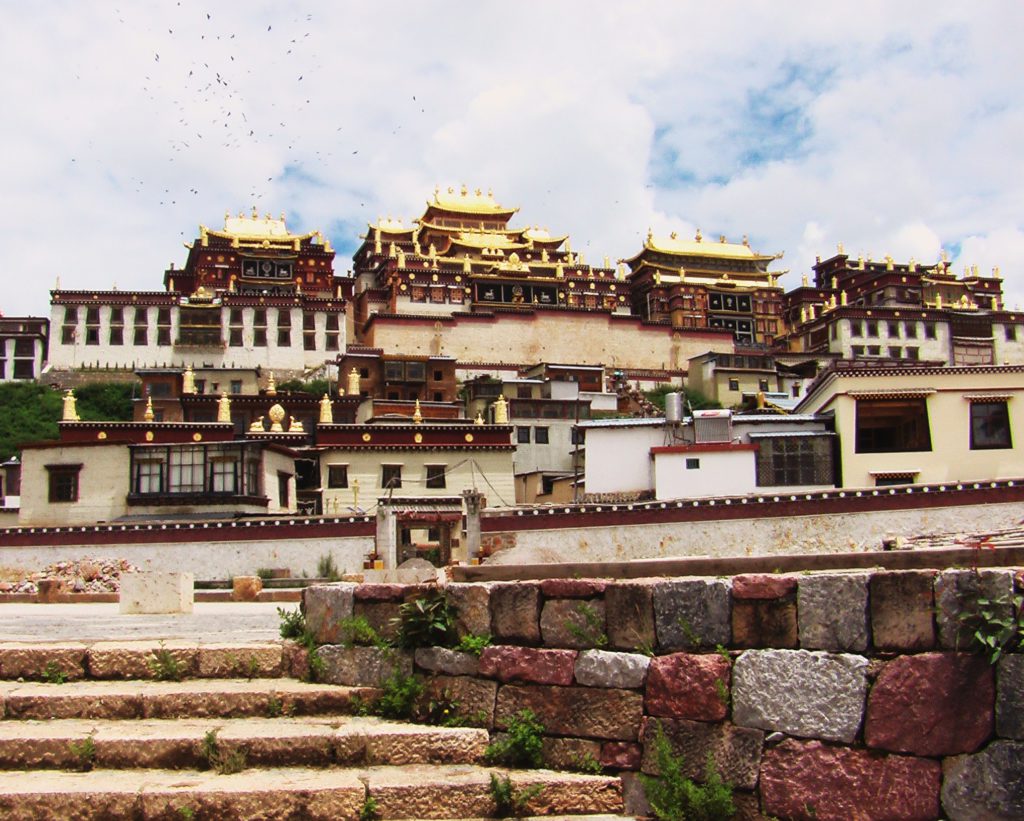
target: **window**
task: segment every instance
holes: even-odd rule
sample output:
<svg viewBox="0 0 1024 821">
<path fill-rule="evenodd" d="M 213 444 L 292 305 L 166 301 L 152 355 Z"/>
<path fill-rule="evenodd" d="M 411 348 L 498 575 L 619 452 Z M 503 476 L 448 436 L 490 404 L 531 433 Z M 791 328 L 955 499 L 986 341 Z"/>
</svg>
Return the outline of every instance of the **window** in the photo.
<svg viewBox="0 0 1024 821">
<path fill-rule="evenodd" d="M 522 444 L 528 444 L 530 441 L 530 431 L 529 427 L 524 427 L 520 426 L 516 428 L 517 443 Z"/>
<path fill-rule="evenodd" d="M 109 344 L 112 346 L 119 346 L 123 344 L 123 332 L 124 330 L 122 326 L 112 326 L 109 330 Z"/>
<path fill-rule="evenodd" d="M 442 489 L 446 487 L 446 465 L 426 465 L 426 488 Z"/>
<path fill-rule="evenodd" d="M 291 474 L 283 472 L 278 472 L 277 476 L 278 482 L 278 497 L 279 507 L 286 509 L 290 507 L 290 494 L 289 490 Z"/>
<path fill-rule="evenodd" d="M 48 477 L 48 502 L 53 503 L 77 502 L 79 497 L 79 474 L 83 465 L 47 465 Z"/>
<path fill-rule="evenodd" d="M 240 328 L 229 328 L 229 346 L 234 347 L 239 347 L 243 346 L 243 330 Z"/>
<path fill-rule="evenodd" d="M 731 391 L 739 391 L 740 387 L 739 386 L 739 380 L 735 378 L 730 378 L 728 381 L 728 389 Z"/>
<path fill-rule="evenodd" d="M 905 349 L 906 351 L 906 358 L 909 360 L 915 360 L 915 361 L 919 359 L 919 347 L 913 347 L 909 346 Z"/>
<path fill-rule="evenodd" d="M 215 493 L 238 493 L 240 481 L 239 461 L 228 458 L 213 459 L 210 466 L 210 477 L 211 491 Z"/>
<path fill-rule="evenodd" d="M 876 345 L 868 345 L 867 348 L 867 356 L 880 356 L 880 346 Z"/>
<path fill-rule="evenodd" d="M 157 344 L 161 346 L 170 346 L 170 327 L 158 327 Z"/>
<path fill-rule="evenodd" d="M 133 493 L 164 493 L 165 463 L 162 459 L 139 459 L 134 462 L 134 473 L 132 481 Z"/>
<path fill-rule="evenodd" d="M 899 346 L 890 346 L 888 349 L 890 357 L 895 359 L 902 358 L 902 348 Z"/>
<path fill-rule="evenodd" d="M 917 322 L 904 322 L 904 331 L 906 338 L 911 339 L 917 339 Z"/>
<path fill-rule="evenodd" d="M 534 430 L 534 440 L 535 444 L 549 444 L 549 429 L 546 427 L 536 427 Z"/>
<path fill-rule="evenodd" d="M 931 451 L 930 434 L 926 398 L 894 398 L 888 399 L 856 400 L 856 431 L 855 452 L 860 453 Z"/>
<path fill-rule="evenodd" d="M 931 339 L 933 340 L 937 338 L 936 329 L 935 323 L 931 322 L 924 323 L 925 337 L 927 339 Z"/>
<path fill-rule="evenodd" d="M 386 488 L 402 488 L 402 465 L 389 465 L 385 464 L 381 466 L 381 487 Z"/>
<path fill-rule="evenodd" d="M 98 326 L 86 326 L 86 345 L 99 345 L 99 330 Z"/>
<path fill-rule="evenodd" d="M 291 347 L 291 329 L 280 328 L 279 327 L 277 337 L 277 343 L 278 347 Z"/>
<path fill-rule="evenodd" d="M 76 333 L 76 328 L 73 326 L 63 326 L 61 330 L 61 344 L 68 345 L 74 344 Z"/>
<path fill-rule="evenodd" d="M 685 458 L 685 466 L 686 470 L 693 470 L 700 469 L 700 458 Z"/>
<path fill-rule="evenodd" d="M 877 321 L 871 320 L 866 322 L 866 335 L 869 337 L 878 337 L 878 325 Z"/>
<path fill-rule="evenodd" d="M 779 436 L 775 437 L 757 437 L 758 449 L 756 457 L 757 486 L 789 486 L 834 485 L 832 437 L 822 436 Z"/>
<path fill-rule="evenodd" d="M 254 339 L 253 343 L 255 347 L 267 347 L 267 328 L 254 328 Z"/>
<path fill-rule="evenodd" d="M 348 465 L 328 465 L 328 480 L 327 484 L 328 488 L 348 488 L 348 475 L 347 473 Z"/>
<path fill-rule="evenodd" d="M 769 391 L 769 379 L 759 379 L 759 390 L 764 391 Z"/>
<path fill-rule="evenodd" d="M 242 380 L 230 380 L 230 393 L 236 395 L 242 393 Z"/>
<path fill-rule="evenodd" d="M 970 449 L 989 449 L 1012 448 L 1012 443 L 1007 403 L 1004 399 L 997 401 L 988 401 L 970 402 Z"/>
<path fill-rule="evenodd" d="M 170 493 L 201 493 L 204 489 L 204 449 L 199 447 L 190 447 L 170 451 L 169 466 L 169 479 L 168 488 Z"/>
<path fill-rule="evenodd" d="M 899 322 L 889 321 L 887 324 L 887 335 L 891 338 L 899 338 L 900 334 L 900 326 Z"/>
<path fill-rule="evenodd" d="M 830 327 L 830 337 L 834 342 L 838 337 L 838 325 L 834 323 Z"/>
<path fill-rule="evenodd" d="M 570 440 L 572 445 L 585 445 L 585 430 L 574 426 L 571 430 L 571 436 Z"/>
<path fill-rule="evenodd" d="M 850 324 L 851 331 L 851 335 L 854 336 L 859 337 L 863 336 L 863 323 L 859 320 L 852 320 Z"/>
<path fill-rule="evenodd" d="M 1017 329 L 1015 325 L 1008 325 L 1010 324 L 1004 326 L 1004 333 L 1006 341 L 1017 341 Z"/>
<path fill-rule="evenodd" d="M 443 372 L 440 370 L 434 370 L 433 375 L 433 380 L 437 382 L 443 381 Z"/>
<path fill-rule="evenodd" d="M 852 345 L 851 348 L 852 355 L 855 357 L 860 357 L 864 356 L 865 352 L 865 347 L 862 345 Z"/>
</svg>

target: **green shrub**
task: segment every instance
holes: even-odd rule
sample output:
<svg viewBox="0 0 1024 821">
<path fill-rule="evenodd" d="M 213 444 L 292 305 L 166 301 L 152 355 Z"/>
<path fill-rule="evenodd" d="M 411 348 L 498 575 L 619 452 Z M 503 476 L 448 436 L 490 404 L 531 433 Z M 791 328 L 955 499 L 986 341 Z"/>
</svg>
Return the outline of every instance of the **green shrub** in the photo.
<svg viewBox="0 0 1024 821">
<path fill-rule="evenodd" d="M 241 749 L 226 751 L 221 748 L 218 737 L 217 730 L 210 730 L 205 735 L 201 743 L 200 754 L 209 768 L 214 770 L 220 774 L 232 774 L 240 772 L 246 768 L 246 753 Z"/>
<path fill-rule="evenodd" d="M 71 753 L 76 759 L 74 769 L 84 772 L 89 771 L 93 768 L 95 762 L 96 754 L 95 744 L 92 737 L 88 737 L 79 742 L 72 741 L 68 743 L 68 748 Z"/>
<path fill-rule="evenodd" d="M 49 660 L 43 668 L 41 672 L 42 676 L 48 683 L 55 684 L 64 684 L 67 680 L 67 675 L 55 660 Z"/>
<path fill-rule="evenodd" d="M 372 796 L 366 794 L 359 816 L 359 821 L 375 821 L 381 817 L 379 810 L 379 805 L 377 800 Z"/>
<path fill-rule="evenodd" d="M 545 727 L 531 710 L 525 708 L 508 719 L 505 735 L 488 745 L 485 755 L 489 762 L 514 767 L 523 767 L 538 768 L 543 766 L 544 762 L 542 737 Z"/>
<path fill-rule="evenodd" d="M 512 817 L 522 817 L 527 813 L 529 801 L 541 793 L 543 789 L 543 785 L 534 785 L 524 788 L 516 788 L 508 775 L 500 776 L 491 772 L 490 777 L 490 793 L 495 805 L 495 817 L 501 818 Z"/>
<path fill-rule="evenodd" d="M 382 649 L 391 646 L 389 642 L 378 633 L 365 616 L 360 615 L 342 618 L 339 622 L 339 627 L 342 635 L 341 642 L 346 648 L 358 645 L 374 646 Z"/>
<path fill-rule="evenodd" d="M 656 818 L 662 821 L 725 821 L 734 817 L 737 811 L 732 795 L 732 786 L 722 780 L 714 766 L 710 752 L 706 764 L 705 783 L 699 784 L 684 776 L 682 768 L 682 758 L 674 753 L 660 723 L 655 723 L 653 745 L 659 776 L 652 776 L 641 773 L 640 777 L 649 803 Z"/>
<path fill-rule="evenodd" d="M 961 632 L 969 634 L 969 650 L 986 656 L 991 665 L 995 665 L 1004 653 L 1024 650 L 1024 611 L 1021 606 L 1024 599 L 1020 594 L 1005 594 L 995 598 L 977 597 L 962 597 L 957 617 L 959 622 L 958 639 Z"/>
<path fill-rule="evenodd" d="M 478 657 L 481 655 L 484 648 L 491 645 L 493 637 L 489 634 L 476 635 L 468 634 L 461 637 L 456 649 L 462 652 L 468 653 Z"/>
<path fill-rule="evenodd" d="M 317 570 L 318 578 L 326 579 L 329 581 L 337 581 L 341 576 L 333 555 L 329 553 L 321 555 L 318 561 Z"/>
<path fill-rule="evenodd" d="M 373 702 L 370 712 L 384 718 L 408 720 L 414 716 L 417 702 L 424 690 L 424 683 L 414 675 L 407 675 L 396 669 L 383 683 L 381 695 Z"/>
<path fill-rule="evenodd" d="M 455 610 L 449 605 L 445 592 L 435 588 L 418 598 L 401 605 L 397 622 L 397 634 L 395 642 L 399 647 L 410 649 L 433 646 L 452 647 L 458 645 L 459 639 L 455 626 Z"/>
<path fill-rule="evenodd" d="M 147 660 L 147 665 L 155 679 L 163 681 L 180 681 L 184 675 L 185 669 L 175 656 L 161 644 L 160 649 L 154 653 L 152 658 Z"/>
</svg>

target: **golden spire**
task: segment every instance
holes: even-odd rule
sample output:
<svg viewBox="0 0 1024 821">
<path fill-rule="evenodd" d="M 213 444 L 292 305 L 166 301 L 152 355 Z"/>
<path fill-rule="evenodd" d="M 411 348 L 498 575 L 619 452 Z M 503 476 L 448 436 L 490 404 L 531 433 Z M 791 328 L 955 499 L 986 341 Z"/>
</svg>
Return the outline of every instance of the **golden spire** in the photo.
<svg viewBox="0 0 1024 821">
<path fill-rule="evenodd" d="M 467 273 L 471 273 L 472 269 L 470 257 L 467 252 L 464 257 L 463 264 L 463 272 Z"/>
<path fill-rule="evenodd" d="M 347 393 L 351 396 L 359 396 L 360 392 L 360 377 L 359 372 L 354 366 L 348 374 L 347 385 Z"/>
<path fill-rule="evenodd" d="M 277 392 L 276 385 L 273 372 L 269 370 L 268 375 L 268 382 L 267 387 L 265 392 L 267 396 L 276 396 Z"/>
<path fill-rule="evenodd" d="M 808 276 L 804 274 L 801 279 L 801 283 L 802 287 L 809 287 L 809 283 Z"/>
<path fill-rule="evenodd" d="M 842 242 L 837 243 L 837 252 L 840 256 L 844 254 L 844 246 Z"/>
<path fill-rule="evenodd" d="M 843 290 L 840 294 L 840 304 L 843 306 L 847 306 L 848 302 L 848 298 L 847 291 Z"/>
<path fill-rule="evenodd" d="M 151 422 L 154 421 L 155 417 L 151 396 L 147 396 L 146 408 L 144 409 L 143 420 L 147 422 Z"/>
<path fill-rule="evenodd" d="M 507 425 L 509 421 L 508 414 L 508 405 L 503 394 L 500 394 L 494 404 L 495 409 L 494 418 L 494 424 L 499 425 Z"/>
<path fill-rule="evenodd" d="M 704 241 L 703 240 L 701 229 L 699 227 L 696 229 L 695 240 L 695 241 L 700 242 Z"/>
<path fill-rule="evenodd" d="M 555 273 L 556 277 L 560 278 L 564 278 L 564 269 L 563 264 L 561 260 L 559 260 L 556 265 L 555 269 Z"/>
<path fill-rule="evenodd" d="M 353 501 L 353 507 L 358 509 L 359 486 L 359 482 L 358 477 L 352 481 Z"/>
<path fill-rule="evenodd" d="M 808 313 L 806 305 L 801 305 L 800 312 L 800 319 L 801 323 L 806 323 L 808 320 Z"/>
<path fill-rule="evenodd" d="M 319 424 L 333 424 L 333 414 L 331 400 L 326 392 L 321 399 L 320 405 Z"/>
<path fill-rule="evenodd" d="M 414 424 L 422 424 L 423 418 L 421 411 L 419 397 L 415 401 L 414 413 L 412 417 Z"/>
<path fill-rule="evenodd" d="M 195 394 L 197 393 L 197 388 L 195 383 L 193 367 L 190 363 L 186 368 L 183 374 L 182 393 L 186 395 Z"/>
<path fill-rule="evenodd" d="M 68 389 L 63 398 L 63 404 L 62 421 L 81 421 L 77 411 L 76 400 L 72 389 Z"/>
<path fill-rule="evenodd" d="M 474 425 L 483 425 L 484 423 L 482 415 L 479 410 L 474 420 Z"/>
<path fill-rule="evenodd" d="M 404 249 L 399 248 L 397 252 L 398 268 L 404 268 L 406 263 Z"/>
<path fill-rule="evenodd" d="M 838 286 L 838 281 L 836 276 L 832 276 L 831 279 L 831 288 L 832 290 L 836 290 Z"/>
<path fill-rule="evenodd" d="M 218 407 L 217 422 L 222 423 L 231 423 L 231 401 L 226 392 L 222 392 L 220 399 L 218 401 Z"/>
</svg>

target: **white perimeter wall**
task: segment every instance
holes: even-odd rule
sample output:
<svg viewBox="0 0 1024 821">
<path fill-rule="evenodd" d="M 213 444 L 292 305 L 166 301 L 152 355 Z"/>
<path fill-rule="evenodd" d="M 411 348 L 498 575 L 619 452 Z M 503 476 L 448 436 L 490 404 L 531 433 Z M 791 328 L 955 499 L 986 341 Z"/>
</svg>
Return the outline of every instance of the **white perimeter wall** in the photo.
<svg viewBox="0 0 1024 821">
<path fill-rule="evenodd" d="M 696 451 L 685 453 L 662 453 L 654 455 L 655 490 L 657 499 L 676 499 L 711 496 L 745 495 L 757 492 L 756 482 L 755 451 L 746 449 L 731 451 Z M 687 469 L 687 459 L 697 459 L 699 467 Z"/>
<path fill-rule="evenodd" d="M 665 428 L 661 425 L 605 428 L 597 427 L 586 427 L 585 454 L 585 485 L 587 493 L 608 493 L 650 490 L 654 488 L 650 447 L 665 445 Z"/>
</svg>

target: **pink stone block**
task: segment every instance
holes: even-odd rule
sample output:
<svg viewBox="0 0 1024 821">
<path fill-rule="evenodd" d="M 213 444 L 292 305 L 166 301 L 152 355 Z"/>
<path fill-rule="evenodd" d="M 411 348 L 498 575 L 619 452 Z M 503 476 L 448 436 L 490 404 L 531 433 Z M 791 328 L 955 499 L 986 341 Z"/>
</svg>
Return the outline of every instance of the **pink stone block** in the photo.
<svg viewBox="0 0 1024 821">
<path fill-rule="evenodd" d="M 865 741 L 868 746 L 925 756 L 943 756 L 974 752 L 990 737 L 993 728 L 995 691 L 993 668 L 983 656 L 959 653 L 928 653 L 899 657 L 886 664 L 879 675 L 869 697 L 865 727 Z"/>
<path fill-rule="evenodd" d="M 937 761 L 896 755 L 882 756 L 867 750 L 825 745 L 821 742 L 788 739 L 764 752 L 760 775 L 760 788 L 765 814 L 782 818 L 815 819 L 819 821 L 921 821 L 940 817 L 941 764 Z"/>
<path fill-rule="evenodd" d="M 733 579 L 732 594 L 735 599 L 771 599 L 780 598 L 794 594 L 797 588 L 797 579 L 793 577 L 771 574 L 748 574 L 737 576 Z"/>
<path fill-rule="evenodd" d="M 589 598 L 603 593 L 608 583 L 604 580 L 582 579 L 560 579 L 546 579 L 541 582 L 541 593 L 548 598 Z"/>
<path fill-rule="evenodd" d="M 571 650 L 540 649 L 512 646 L 492 646 L 484 649 L 480 658 L 480 674 L 505 682 L 519 681 L 566 686 L 572 684 L 577 651 Z"/>
<path fill-rule="evenodd" d="M 653 659 L 650 665 L 646 684 L 645 699 L 645 710 L 650 715 L 708 721 L 717 721 L 725 718 L 727 714 L 728 693 L 731 679 L 731 666 L 728 660 L 717 654 L 695 654 L 677 653 Z"/>
<path fill-rule="evenodd" d="M 618 770 L 628 770 L 635 771 L 640 769 L 642 758 L 642 748 L 639 744 L 621 741 L 608 741 L 603 743 L 601 748 L 600 763 L 602 767 Z"/>
</svg>

